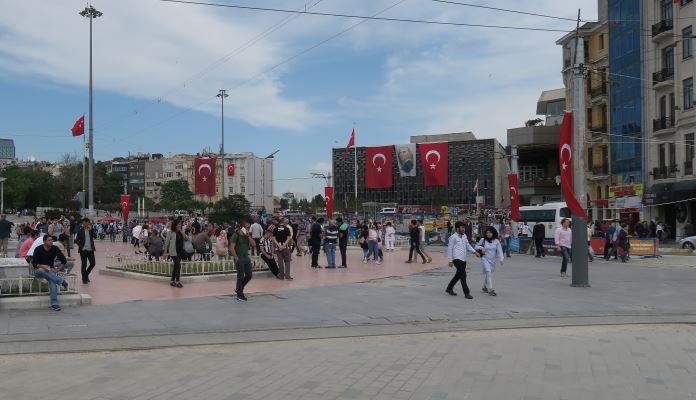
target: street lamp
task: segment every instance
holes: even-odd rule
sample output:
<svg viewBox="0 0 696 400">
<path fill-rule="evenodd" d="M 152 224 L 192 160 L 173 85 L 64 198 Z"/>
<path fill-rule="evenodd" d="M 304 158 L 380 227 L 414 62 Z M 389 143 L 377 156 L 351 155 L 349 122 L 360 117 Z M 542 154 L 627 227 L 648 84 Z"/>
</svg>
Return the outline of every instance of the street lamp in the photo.
<svg viewBox="0 0 696 400">
<path fill-rule="evenodd" d="M 104 14 L 93 7 L 94 6 L 89 5 L 83 10 L 79 14 L 84 17 L 89 18 L 90 37 L 89 74 L 89 152 L 88 178 L 89 212 L 90 217 L 94 215 L 94 180 L 93 137 L 93 99 L 92 54 L 92 19 L 100 17 Z"/>
<path fill-rule="evenodd" d="M 265 174 L 265 170 L 266 160 L 270 159 L 274 159 L 275 154 L 276 154 L 281 150 L 277 150 L 272 153 L 264 158 L 262 161 L 262 202 L 264 205 L 264 210 L 265 208 L 266 195 Z"/>
<path fill-rule="evenodd" d="M 4 183 L 6 180 L 6 178 L 2 177 L 0 177 L 0 213 L 4 213 Z"/>
<path fill-rule="evenodd" d="M 225 198 L 225 182 L 226 178 L 225 173 L 225 165 L 224 161 L 225 157 L 224 144 L 224 99 L 229 96 L 224 89 L 220 89 L 218 94 L 215 96 L 221 98 L 221 151 L 220 149 L 221 155 L 221 163 L 223 171 L 221 175 L 222 177 L 222 183 L 221 188 L 222 194 L 222 198 Z"/>
</svg>

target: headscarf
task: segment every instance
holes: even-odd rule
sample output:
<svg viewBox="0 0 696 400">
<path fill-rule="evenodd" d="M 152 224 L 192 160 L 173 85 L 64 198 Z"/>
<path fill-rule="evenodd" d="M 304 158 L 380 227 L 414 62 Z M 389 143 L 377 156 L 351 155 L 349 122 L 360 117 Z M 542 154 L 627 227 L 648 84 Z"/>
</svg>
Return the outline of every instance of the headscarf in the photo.
<svg viewBox="0 0 696 400">
<path fill-rule="evenodd" d="M 496 229 L 492 226 L 488 226 L 485 230 L 484 233 L 483 238 L 490 243 L 494 240 L 498 238 L 498 233 Z M 492 237 L 488 239 L 487 232 L 491 232 L 492 233 Z"/>
</svg>

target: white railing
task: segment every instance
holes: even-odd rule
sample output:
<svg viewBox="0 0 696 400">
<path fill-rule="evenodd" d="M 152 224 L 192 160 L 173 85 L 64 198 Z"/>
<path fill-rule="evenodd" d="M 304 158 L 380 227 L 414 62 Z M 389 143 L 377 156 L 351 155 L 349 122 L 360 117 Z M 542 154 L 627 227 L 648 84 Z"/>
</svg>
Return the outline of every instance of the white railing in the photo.
<svg viewBox="0 0 696 400">
<path fill-rule="evenodd" d="M 181 263 L 181 275 L 186 276 L 224 274 L 236 273 L 236 268 L 234 260 L 216 260 L 214 261 L 185 261 Z M 129 262 L 108 267 L 111 269 L 162 276 L 171 276 L 173 266 L 173 262 L 169 261 L 143 261 L 139 262 Z M 266 269 L 265 263 L 258 256 L 251 256 L 252 266 L 252 270 L 257 271 Z"/>
<path fill-rule="evenodd" d="M 394 247 L 397 248 L 406 248 L 410 247 L 409 240 L 407 239 L 396 239 L 394 243 Z M 349 238 L 348 242 L 348 246 L 359 247 L 359 245 L 358 240 L 353 238 Z M 387 245 L 383 243 L 383 247 Z"/>
<path fill-rule="evenodd" d="M 4 278 L 0 279 L 0 297 L 22 296 L 49 295 L 48 283 L 45 279 L 29 276 L 27 277 Z M 68 281 L 68 289 L 64 289 L 62 286 L 58 285 L 58 293 L 77 293 L 79 289 L 77 275 L 73 274 L 61 275 Z"/>
</svg>

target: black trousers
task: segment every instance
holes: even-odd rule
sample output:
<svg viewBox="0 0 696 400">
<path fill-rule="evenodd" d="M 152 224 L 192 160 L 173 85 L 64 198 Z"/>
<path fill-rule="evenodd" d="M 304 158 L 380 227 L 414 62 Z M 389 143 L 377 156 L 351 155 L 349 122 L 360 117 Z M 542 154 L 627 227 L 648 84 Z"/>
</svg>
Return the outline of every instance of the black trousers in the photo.
<svg viewBox="0 0 696 400">
<path fill-rule="evenodd" d="M 612 242 L 608 241 L 605 242 L 605 243 L 603 256 L 604 254 L 604 259 L 607 260 L 611 257 L 611 253 L 613 252 L 613 246 Z"/>
<path fill-rule="evenodd" d="M 177 256 L 171 256 L 173 263 L 172 275 L 171 280 L 172 282 L 176 282 L 180 281 L 181 269 L 181 258 Z"/>
<path fill-rule="evenodd" d="M 534 242 L 535 242 L 536 256 L 538 257 L 545 256 L 545 250 L 543 246 L 543 239 L 536 239 L 535 237 Z"/>
<path fill-rule="evenodd" d="M 279 269 L 276 261 L 274 257 L 273 256 L 269 257 L 264 256 L 266 255 L 261 254 L 261 257 L 264 261 L 274 276 L 278 276 L 279 272 Z"/>
<path fill-rule="evenodd" d="M 343 243 L 339 242 L 339 248 L 341 256 L 341 266 L 347 266 L 347 241 Z"/>
<path fill-rule="evenodd" d="M 420 248 L 420 246 L 419 242 L 415 241 L 411 241 L 410 246 L 409 254 L 409 258 L 408 261 L 412 261 L 413 259 L 413 255 L 414 249 L 422 258 L 424 262 L 426 259 Z"/>
<path fill-rule="evenodd" d="M 240 258 L 236 264 L 237 279 L 236 284 L 236 293 L 239 295 L 243 295 L 244 288 L 249 282 L 252 278 L 252 264 L 250 258 Z"/>
<path fill-rule="evenodd" d="M 311 257 L 312 267 L 317 267 L 318 265 L 318 260 L 320 253 L 321 245 L 321 241 L 319 240 L 312 240 L 311 243 Z"/>
<path fill-rule="evenodd" d="M 470 290 L 467 284 L 466 279 L 467 278 L 466 271 L 466 261 L 455 259 L 453 262 L 456 269 L 455 275 L 450 282 L 447 287 L 447 291 L 451 292 L 458 281 L 461 281 L 462 288 L 465 294 L 469 294 Z"/>
<path fill-rule="evenodd" d="M 81 273 L 83 281 L 89 280 L 89 275 L 93 269 L 95 265 L 95 258 L 94 251 L 80 251 L 81 267 Z M 89 267 L 87 267 L 87 263 L 89 260 Z"/>
</svg>

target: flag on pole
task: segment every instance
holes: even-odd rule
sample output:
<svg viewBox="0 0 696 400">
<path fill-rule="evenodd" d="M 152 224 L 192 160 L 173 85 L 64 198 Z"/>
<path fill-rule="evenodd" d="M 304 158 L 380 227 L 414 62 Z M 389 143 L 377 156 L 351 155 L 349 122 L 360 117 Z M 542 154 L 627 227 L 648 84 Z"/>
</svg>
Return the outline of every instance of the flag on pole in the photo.
<svg viewBox="0 0 696 400">
<path fill-rule="evenodd" d="M 73 137 L 80 136 L 84 134 L 85 133 L 84 131 L 85 117 L 83 114 L 75 123 L 71 130 L 72 134 Z"/>
<path fill-rule="evenodd" d="M 329 220 L 333 219 L 333 206 L 334 188 L 330 186 L 326 186 L 328 187 L 325 187 L 325 204 L 327 217 Z"/>
<path fill-rule="evenodd" d="M 479 180 L 477 179 L 474 187 L 473 190 L 474 193 L 477 193 L 479 188 Z"/>
<path fill-rule="evenodd" d="M 586 219 L 587 215 L 575 196 L 573 188 L 573 174 L 572 151 L 572 135 L 573 128 L 572 117 L 572 113 L 566 112 L 564 116 L 561 128 L 559 143 L 559 158 L 561 181 L 562 189 L 567 206 L 573 214 Z"/>
<path fill-rule="evenodd" d="M 518 222 L 520 217 L 519 212 L 520 205 L 518 193 L 519 190 L 518 175 L 513 173 L 508 175 L 510 197 L 511 217 L 513 221 Z"/>
<path fill-rule="evenodd" d="M 127 224 L 128 222 L 129 213 L 130 201 L 130 195 L 124 194 L 126 195 L 120 195 L 120 208 L 124 223 Z"/>
<path fill-rule="evenodd" d="M 355 131 L 353 127 L 352 133 L 347 146 L 344 152 L 342 157 L 342 161 L 344 161 L 346 158 L 348 154 L 349 149 L 354 146 L 355 146 Z"/>
</svg>

